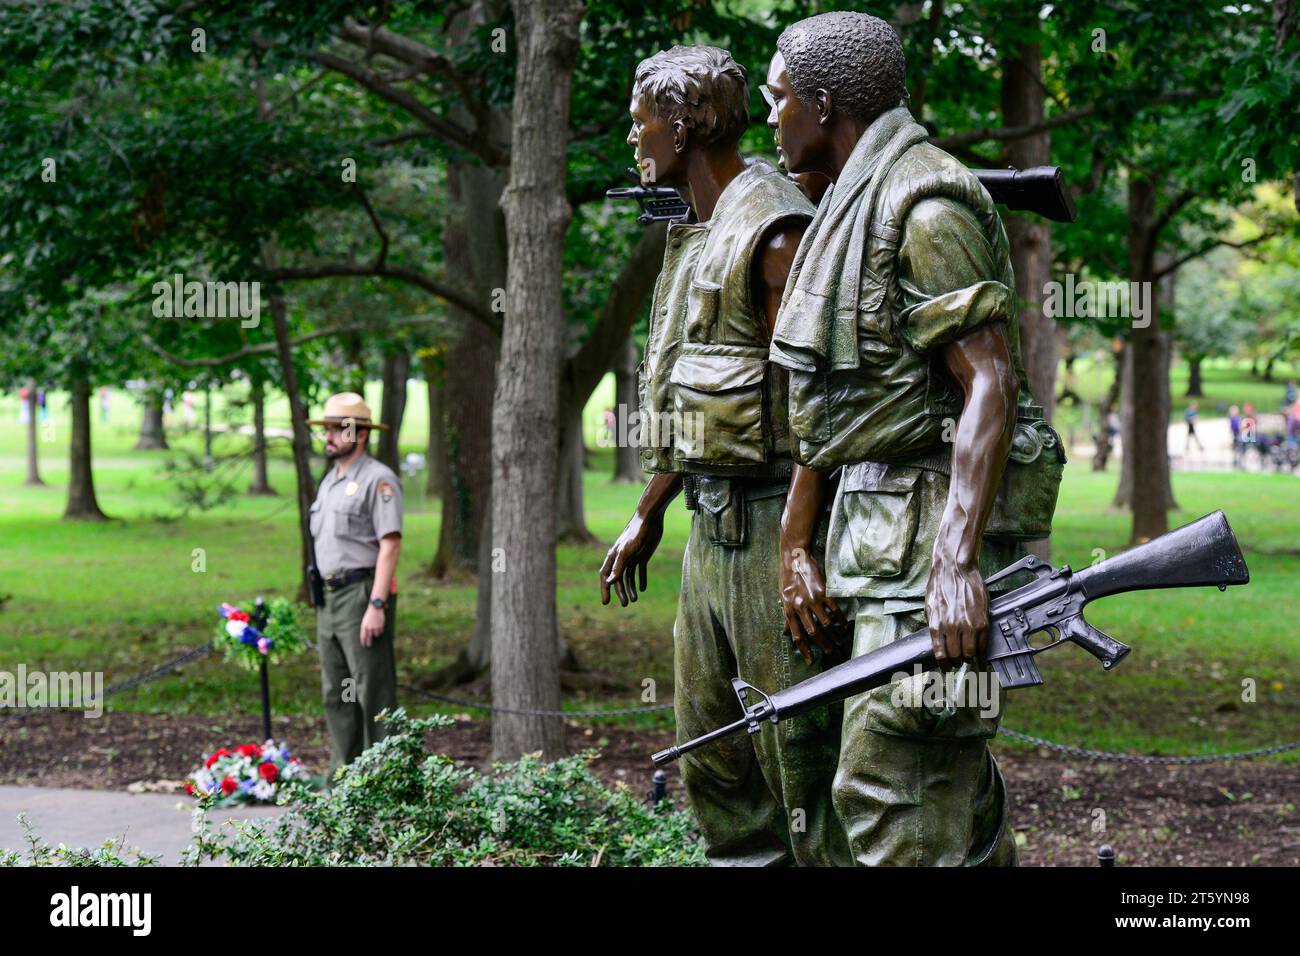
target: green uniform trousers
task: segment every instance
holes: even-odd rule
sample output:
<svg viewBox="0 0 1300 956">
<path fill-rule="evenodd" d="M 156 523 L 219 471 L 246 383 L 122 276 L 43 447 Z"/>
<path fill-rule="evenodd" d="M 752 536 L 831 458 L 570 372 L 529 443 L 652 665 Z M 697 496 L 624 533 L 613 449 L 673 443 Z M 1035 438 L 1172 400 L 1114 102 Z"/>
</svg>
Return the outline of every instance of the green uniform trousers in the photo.
<svg viewBox="0 0 1300 956">
<path fill-rule="evenodd" d="M 373 577 L 325 592 L 325 607 L 319 610 L 317 620 L 317 642 L 321 668 L 322 699 L 331 742 L 330 779 L 338 768 L 352 762 L 367 748 L 387 736 L 386 726 L 374 717 L 385 709 L 393 710 L 397 705 L 394 633 L 396 595 L 389 596 L 383 634 L 369 647 L 361 646 L 360 635 L 362 619 L 368 606 Z"/>
<path fill-rule="evenodd" d="M 1016 865 L 1016 846 L 1009 820 L 1005 783 L 987 744 L 1000 724 L 1001 694 L 994 675 L 986 666 L 971 672 L 964 695 L 950 700 L 951 690 L 932 681 L 936 672 L 926 672 L 846 700 L 839 765 L 833 785 L 834 805 L 846 831 L 856 866 Z M 922 612 L 887 613 L 888 607 L 902 602 L 853 597 L 839 602 L 855 620 L 854 656 L 859 656 L 922 628 L 926 622 Z"/>
<path fill-rule="evenodd" d="M 682 742 L 739 718 L 742 714 L 730 680 L 736 676 L 768 694 L 814 675 L 821 664 L 806 665 L 786 635 L 779 597 L 779 527 L 785 500 L 784 489 L 746 492 L 742 481 L 707 479 L 702 484 L 683 564 L 682 587 L 674 630 L 677 741 Z M 684 784 L 712 865 L 836 865 L 848 862 L 846 841 L 832 809 L 830 789 L 838 754 L 839 706 L 764 727 L 759 735 L 736 734 L 686 754 L 680 761 Z"/>
</svg>

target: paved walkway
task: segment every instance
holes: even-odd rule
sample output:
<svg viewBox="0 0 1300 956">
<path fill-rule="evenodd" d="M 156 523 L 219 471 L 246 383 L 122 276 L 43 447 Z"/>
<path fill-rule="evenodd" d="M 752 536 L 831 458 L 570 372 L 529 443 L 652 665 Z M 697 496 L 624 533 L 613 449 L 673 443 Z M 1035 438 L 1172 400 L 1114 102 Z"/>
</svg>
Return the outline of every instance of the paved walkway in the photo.
<svg viewBox="0 0 1300 956">
<path fill-rule="evenodd" d="M 1172 470 L 1176 472 L 1199 471 L 1229 472 L 1234 471 L 1273 471 L 1272 466 L 1261 460 L 1259 455 L 1252 451 L 1244 455 L 1239 465 L 1233 463 L 1232 438 L 1229 421 L 1226 417 L 1198 418 L 1196 432 L 1202 447 L 1198 449 L 1195 444 L 1188 441 L 1186 424 L 1182 421 L 1171 424 L 1168 429 L 1167 447 Z M 1096 449 L 1081 427 L 1072 433 L 1076 441 L 1067 447 L 1067 453 L 1072 460 L 1089 461 Z M 1279 432 L 1283 418 L 1279 415 L 1266 416 L 1262 428 L 1269 433 Z M 1122 451 L 1122 441 L 1116 437 L 1111 457 L 1112 469 L 1117 469 Z M 1071 433 L 1065 432 L 1064 436 L 1068 444 Z"/>
<path fill-rule="evenodd" d="M 27 846 L 16 816 L 25 810 L 36 833 L 44 843 L 54 847 L 63 842 L 69 846 L 92 847 L 101 845 L 105 839 L 125 836 L 127 847 L 136 847 L 147 854 L 162 854 L 161 864 L 179 864 L 181 852 L 191 841 L 193 799 L 179 794 L 136 794 L 124 792 L 2 785 L 0 789 L 0 847 L 24 852 Z M 275 807 L 240 807 L 213 811 L 209 815 L 214 831 L 226 820 L 278 815 L 283 809 Z"/>
</svg>

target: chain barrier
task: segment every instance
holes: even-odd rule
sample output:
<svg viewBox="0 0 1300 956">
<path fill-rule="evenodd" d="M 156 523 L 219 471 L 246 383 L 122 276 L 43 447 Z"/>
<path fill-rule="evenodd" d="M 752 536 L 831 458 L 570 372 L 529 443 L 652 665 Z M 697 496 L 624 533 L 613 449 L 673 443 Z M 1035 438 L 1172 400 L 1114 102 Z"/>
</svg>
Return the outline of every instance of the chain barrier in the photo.
<svg viewBox="0 0 1300 956">
<path fill-rule="evenodd" d="M 407 685 L 399 685 L 401 689 L 429 699 L 452 705 L 482 710 L 491 713 L 501 713 L 526 716 L 549 717 L 621 717 L 669 710 L 673 708 L 673 703 L 658 704 L 645 707 L 598 710 L 554 710 L 498 707 L 449 697 Z"/>
<path fill-rule="evenodd" d="M 112 695 L 121 693 L 166 675 L 185 664 L 207 655 L 213 650 L 214 642 L 209 641 L 203 645 L 188 650 L 152 668 L 143 671 L 130 678 L 105 687 L 96 700 L 101 702 Z M 0 713 L 6 713 L 15 718 L 20 718 L 52 708 L 13 709 L 0 707 Z"/>
<path fill-rule="evenodd" d="M 1167 757 L 1147 755 L 1126 754 L 1094 750 L 1063 744 L 1004 728 L 999 731 L 999 735 L 1068 755 L 1092 760 L 1153 765 L 1194 765 L 1255 759 L 1265 756 L 1292 751 L 1300 750 L 1300 741 L 1263 748 L 1221 754 Z"/>
<path fill-rule="evenodd" d="M 1056 742 L 1003 727 L 999 732 L 1001 736 L 1073 757 L 1092 760 L 1149 765 L 1196 765 L 1247 760 L 1300 750 L 1300 741 L 1254 749 L 1220 754 L 1185 756 L 1161 756 L 1128 754 L 1095 750 Z M 570 718 L 616 718 L 670 710 L 674 706 L 671 702 L 643 707 L 596 710 L 564 710 L 497 707 L 438 694 L 404 683 L 400 688 L 421 697 L 444 704 L 494 713 L 528 716 Z M 166 675 L 187 663 L 205 656 L 213 650 L 214 642 L 209 641 L 203 645 L 188 650 L 156 666 L 105 688 L 98 700 L 129 690 Z M 0 707 L 0 712 L 17 718 L 37 712 L 41 709 L 20 710 Z M 315 650 L 315 644 L 308 641 L 308 646 Z"/>
</svg>

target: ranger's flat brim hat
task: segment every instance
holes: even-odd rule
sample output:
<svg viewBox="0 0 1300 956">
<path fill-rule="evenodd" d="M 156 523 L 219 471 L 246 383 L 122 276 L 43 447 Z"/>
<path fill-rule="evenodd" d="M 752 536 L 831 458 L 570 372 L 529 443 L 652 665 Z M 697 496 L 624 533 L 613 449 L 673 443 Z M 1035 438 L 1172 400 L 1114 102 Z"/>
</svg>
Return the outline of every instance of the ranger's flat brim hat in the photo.
<svg viewBox="0 0 1300 956">
<path fill-rule="evenodd" d="M 308 420 L 307 424 L 313 426 L 340 425 L 345 427 L 349 425 L 359 428 L 389 430 L 387 426 L 372 419 L 371 410 L 360 394 L 348 392 L 332 395 L 325 403 L 324 415 L 322 419 Z"/>
</svg>

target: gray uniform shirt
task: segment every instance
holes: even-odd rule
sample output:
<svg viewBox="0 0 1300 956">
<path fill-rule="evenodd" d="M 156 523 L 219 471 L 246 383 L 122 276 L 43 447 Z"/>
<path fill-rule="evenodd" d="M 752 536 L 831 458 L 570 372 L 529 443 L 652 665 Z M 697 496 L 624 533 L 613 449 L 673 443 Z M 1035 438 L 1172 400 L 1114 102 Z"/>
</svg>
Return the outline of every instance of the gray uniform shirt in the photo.
<svg viewBox="0 0 1300 956">
<path fill-rule="evenodd" d="M 321 483 L 310 513 L 310 530 L 314 540 L 317 566 L 323 576 L 348 570 L 375 567 L 379 551 L 379 539 L 391 533 L 401 534 L 403 503 L 400 481 L 391 469 L 364 452 L 349 468 L 342 478 L 338 477 L 336 467 L 332 467 Z"/>
</svg>

